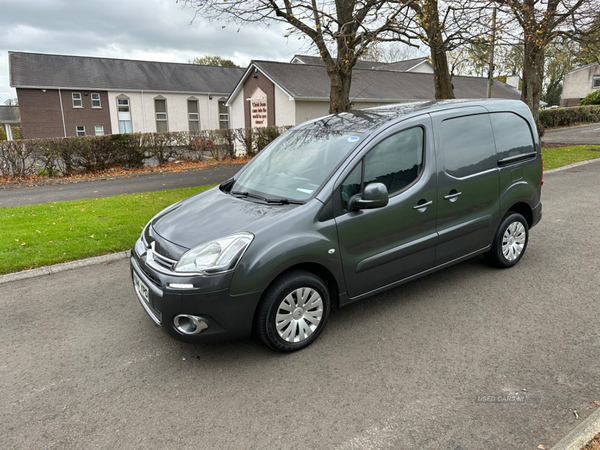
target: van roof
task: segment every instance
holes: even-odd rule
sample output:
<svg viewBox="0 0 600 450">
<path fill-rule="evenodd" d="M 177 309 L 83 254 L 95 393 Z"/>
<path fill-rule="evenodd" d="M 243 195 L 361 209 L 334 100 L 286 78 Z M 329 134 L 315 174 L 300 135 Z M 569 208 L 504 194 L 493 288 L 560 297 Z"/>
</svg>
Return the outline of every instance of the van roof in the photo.
<svg viewBox="0 0 600 450">
<path fill-rule="evenodd" d="M 393 104 L 355 110 L 326 116 L 307 122 L 295 128 L 300 129 L 316 123 L 341 131 L 365 132 L 372 131 L 387 123 L 401 118 L 405 119 L 412 116 L 443 110 L 466 107 L 479 106 L 483 107 L 490 111 L 496 111 L 500 110 L 517 112 L 527 108 L 526 104 L 519 100 L 493 99 L 462 99 L 456 100 L 421 101 Z"/>
</svg>

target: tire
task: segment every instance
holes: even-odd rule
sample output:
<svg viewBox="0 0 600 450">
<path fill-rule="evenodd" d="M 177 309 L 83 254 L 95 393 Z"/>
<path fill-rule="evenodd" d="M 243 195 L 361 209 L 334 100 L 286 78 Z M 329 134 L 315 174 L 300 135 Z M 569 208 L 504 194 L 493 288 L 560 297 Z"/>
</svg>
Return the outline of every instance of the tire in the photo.
<svg viewBox="0 0 600 450">
<path fill-rule="evenodd" d="M 256 323 L 256 330 L 261 340 L 272 349 L 283 352 L 292 352 L 300 350 L 306 347 L 316 340 L 323 330 L 328 320 L 331 308 L 331 303 L 328 288 L 322 280 L 310 272 L 297 270 L 286 274 L 277 279 L 266 292 L 257 310 Z"/>
<path fill-rule="evenodd" d="M 484 257 L 491 266 L 499 268 L 510 268 L 517 264 L 523 256 L 527 247 L 529 235 L 529 229 L 527 221 L 520 213 L 510 212 L 502 221 L 496 233 L 490 250 L 484 254 Z"/>
</svg>

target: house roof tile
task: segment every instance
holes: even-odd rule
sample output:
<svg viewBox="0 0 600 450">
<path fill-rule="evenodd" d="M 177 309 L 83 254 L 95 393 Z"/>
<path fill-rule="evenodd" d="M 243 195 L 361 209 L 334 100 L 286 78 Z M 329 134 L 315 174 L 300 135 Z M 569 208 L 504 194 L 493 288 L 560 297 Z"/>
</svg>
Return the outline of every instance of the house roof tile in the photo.
<svg viewBox="0 0 600 450">
<path fill-rule="evenodd" d="M 168 91 L 175 92 L 229 94 L 246 69 L 215 66 L 207 66 L 192 64 L 170 63 L 119 59 L 17 52 L 9 52 L 10 82 L 12 87 L 60 88 L 69 89 L 129 90 Z"/>
<path fill-rule="evenodd" d="M 435 100 L 434 79 L 434 74 L 377 70 L 373 70 L 354 68 L 350 96 L 351 100 L 368 101 L 388 101 Z M 254 65 L 262 71 L 292 97 L 298 100 L 328 100 L 330 92 L 330 80 L 323 65 L 294 64 L 263 61 L 253 61 Z M 487 78 L 454 76 L 452 80 L 456 98 L 485 98 L 487 93 Z M 517 89 L 498 81 L 494 81 L 492 92 L 492 98 L 513 99 L 520 99 L 520 93 Z"/>
</svg>

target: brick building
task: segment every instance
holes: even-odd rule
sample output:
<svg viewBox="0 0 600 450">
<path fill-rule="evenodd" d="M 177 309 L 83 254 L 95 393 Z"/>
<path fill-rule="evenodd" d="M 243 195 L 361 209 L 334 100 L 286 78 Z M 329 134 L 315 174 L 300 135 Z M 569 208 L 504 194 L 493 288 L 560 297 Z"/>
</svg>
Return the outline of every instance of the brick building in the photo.
<svg viewBox="0 0 600 450">
<path fill-rule="evenodd" d="M 240 68 L 88 57 L 17 52 L 9 52 L 10 83 L 16 89 L 20 107 L 23 138 L 35 138 L 106 134 L 124 132 L 190 131 L 229 127 L 229 114 L 224 102 L 245 70 Z"/>
</svg>

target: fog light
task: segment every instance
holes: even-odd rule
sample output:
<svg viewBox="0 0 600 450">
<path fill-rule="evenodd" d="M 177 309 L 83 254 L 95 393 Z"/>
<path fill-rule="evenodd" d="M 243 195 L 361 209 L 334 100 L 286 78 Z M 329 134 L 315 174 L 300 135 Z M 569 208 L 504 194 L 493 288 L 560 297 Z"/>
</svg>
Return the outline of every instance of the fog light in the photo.
<svg viewBox="0 0 600 450">
<path fill-rule="evenodd" d="M 201 317 L 190 315 L 184 314 L 180 314 L 175 317 L 173 321 L 175 328 L 181 333 L 187 335 L 193 335 L 201 333 L 204 330 L 208 328 L 208 324 L 206 320 Z"/>
<path fill-rule="evenodd" d="M 191 284 L 187 284 L 173 283 L 169 283 L 169 287 L 175 289 L 193 289 L 195 285 Z"/>
</svg>

